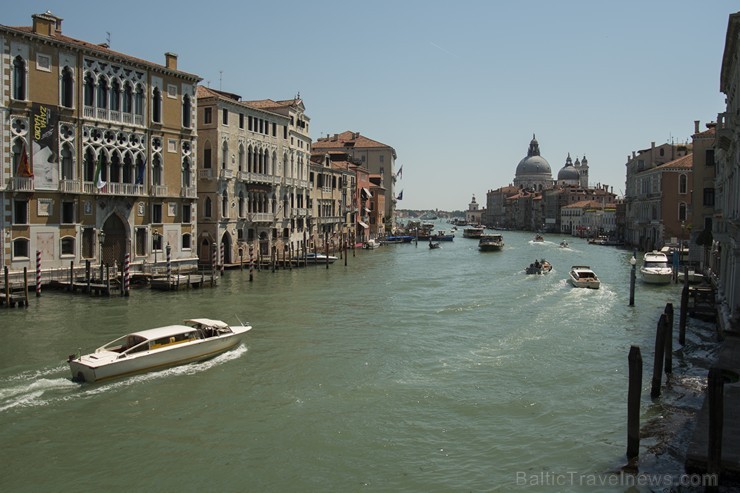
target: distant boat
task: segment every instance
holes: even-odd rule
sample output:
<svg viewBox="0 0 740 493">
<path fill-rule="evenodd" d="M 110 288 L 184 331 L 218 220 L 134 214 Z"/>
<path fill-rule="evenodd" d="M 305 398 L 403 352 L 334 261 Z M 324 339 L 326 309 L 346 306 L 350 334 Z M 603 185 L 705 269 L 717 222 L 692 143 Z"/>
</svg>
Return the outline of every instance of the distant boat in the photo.
<svg viewBox="0 0 740 493">
<path fill-rule="evenodd" d="M 454 234 L 447 234 L 445 230 L 439 230 L 438 232 L 434 233 L 429 237 L 433 241 L 453 241 L 454 239 Z"/>
<path fill-rule="evenodd" d="M 477 227 L 467 227 L 463 229 L 463 237 L 466 238 L 479 239 L 484 233 L 485 229 L 482 227 Z"/>
<path fill-rule="evenodd" d="M 306 253 L 304 258 L 304 256 L 297 257 L 297 260 L 300 261 L 305 260 L 307 264 L 323 264 L 327 263 L 331 264 L 337 260 L 336 256 L 327 255 L 319 253 Z"/>
<path fill-rule="evenodd" d="M 432 249 L 436 249 L 440 248 L 440 243 L 438 242 L 434 242 L 430 240 L 429 244 L 429 248 Z"/>
<path fill-rule="evenodd" d="M 542 235 L 538 234 L 536 234 L 532 241 L 537 242 L 544 242 L 544 239 Z"/>
<path fill-rule="evenodd" d="M 368 239 L 363 245 L 363 249 L 375 249 L 379 247 L 380 243 L 374 239 Z"/>
<path fill-rule="evenodd" d="M 565 240 L 564 240 L 560 242 L 560 248 L 567 248 L 569 247 L 569 243 Z"/>
<path fill-rule="evenodd" d="M 484 234 L 480 236 L 478 247 L 480 251 L 500 251 L 504 248 L 504 244 L 503 235 L 499 234 Z"/>
<path fill-rule="evenodd" d="M 531 264 L 525 269 L 525 273 L 529 275 L 534 274 L 545 274 L 549 273 L 552 269 L 551 263 L 544 259 L 539 260 Z"/>
</svg>

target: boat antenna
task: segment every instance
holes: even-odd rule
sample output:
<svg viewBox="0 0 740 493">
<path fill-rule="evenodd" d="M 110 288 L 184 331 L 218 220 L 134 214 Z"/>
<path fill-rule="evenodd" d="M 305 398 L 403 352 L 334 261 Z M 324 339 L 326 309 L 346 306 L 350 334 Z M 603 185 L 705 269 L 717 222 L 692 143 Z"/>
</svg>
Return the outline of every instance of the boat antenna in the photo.
<svg viewBox="0 0 740 493">
<path fill-rule="evenodd" d="M 235 314 L 235 316 L 241 325 L 244 326 L 244 324 L 238 316 L 238 315 Z"/>
</svg>

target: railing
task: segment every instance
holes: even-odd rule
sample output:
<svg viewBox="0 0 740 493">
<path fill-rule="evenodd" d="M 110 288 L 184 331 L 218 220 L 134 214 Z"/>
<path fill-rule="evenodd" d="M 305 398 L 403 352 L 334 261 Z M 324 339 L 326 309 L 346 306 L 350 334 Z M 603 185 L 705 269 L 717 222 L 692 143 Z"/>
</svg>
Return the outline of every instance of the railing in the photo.
<svg viewBox="0 0 740 493">
<path fill-rule="evenodd" d="M 247 219 L 253 222 L 273 222 L 275 216 L 274 213 L 251 213 L 247 215 Z"/>
<path fill-rule="evenodd" d="M 220 171 L 219 175 L 219 179 L 224 180 L 232 179 L 233 177 L 233 170 L 229 169 L 223 169 L 223 167 Z"/>
<path fill-rule="evenodd" d="M 238 179 L 242 181 L 254 183 L 261 183 L 276 184 L 280 182 L 280 177 L 261 173 L 248 172 L 242 171 L 238 171 Z"/>
<path fill-rule="evenodd" d="M 150 195 L 153 197 L 163 197 L 167 196 L 168 191 L 168 187 L 167 186 L 157 185 L 152 185 L 150 191 Z"/>
<path fill-rule="evenodd" d="M 140 126 L 143 126 L 144 122 L 144 117 L 141 115 L 124 112 L 117 110 L 109 110 L 106 108 L 97 108 L 94 106 L 89 106 L 85 105 L 83 109 L 83 114 L 85 118 L 103 120 L 107 121 L 122 122 L 126 124 L 132 124 Z"/>
<path fill-rule="evenodd" d="M 181 192 L 181 197 L 188 198 L 197 198 L 197 189 L 194 187 L 182 187 Z"/>
<path fill-rule="evenodd" d="M 12 190 L 25 192 L 28 191 L 34 191 L 34 177 L 13 177 L 11 183 Z"/>
<path fill-rule="evenodd" d="M 59 185 L 59 191 L 63 193 L 80 193 L 82 189 L 82 185 L 81 182 L 74 180 L 60 180 Z"/>
<path fill-rule="evenodd" d="M 212 179 L 213 177 L 212 169 L 201 169 L 199 170 L 198 171 L 198 178 L 201 179 Z"/>
</svg>

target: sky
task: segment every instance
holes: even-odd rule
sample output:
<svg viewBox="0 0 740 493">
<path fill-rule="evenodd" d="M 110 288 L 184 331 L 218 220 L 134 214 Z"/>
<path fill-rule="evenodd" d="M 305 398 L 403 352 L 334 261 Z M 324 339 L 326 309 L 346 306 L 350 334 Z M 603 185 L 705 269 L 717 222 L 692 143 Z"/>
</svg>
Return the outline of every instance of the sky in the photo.
<svg viewBox="0 0 740 493">
<path fill-rule="evenodd" d="M 31 25 L 31 14 L 49 11 L 62 18 L 64 35 L 94 43 L 109 42 L 111 49 L 163 65 L 165 51 L 178 54 L 178 69 L 203 77 L 202 84 L 240 95 L 245 100 L 303 98 L 312 139 L 351 130 L 396 149 L 396 168 L 404 167 L 395 193 L 404 192 L 397 209 L 466 210 L 473 195 L 484 207 L 486 192 L 513 183 L 517 164 L 524 158 L 534 134 L 555 178 L 568 157 L 588 159 L 591 185 L 606 184 L 619 196 L 624 194 L 625 164 L 632 152 L 668 142 L 690 142 L 696 119 L 702 127 L 725 109 L 719 80 L 729 14 L 740 11 L 736 0 L 622 0 L 615 2 L 591 0 L 467 1 L 408 0 L 324 1 L 149 1 L 27 0 L 3 5 L 0 24 L 11 26 Z"/>
</svg>

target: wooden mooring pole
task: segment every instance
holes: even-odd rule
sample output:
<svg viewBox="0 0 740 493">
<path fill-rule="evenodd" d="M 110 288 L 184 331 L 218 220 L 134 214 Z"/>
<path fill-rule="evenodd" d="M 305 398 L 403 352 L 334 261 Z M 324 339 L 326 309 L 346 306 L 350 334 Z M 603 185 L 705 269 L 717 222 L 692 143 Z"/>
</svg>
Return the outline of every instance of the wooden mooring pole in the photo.
<svg viewBox="0 0 740 493">
<path fill-rule="evenodd" d="M 708 436 L 707 465 L 707 472 L 715 478 L 715 487 L 706 491 L 717 491 L 721 470 L 722 450 L 723 421 L 724 415 L 724 383 L 721 369 L 714 367 L 709 369 L 707 394 L 709 413 Z"/>
<path fill-rule="evenodd" d="M 665 355 L 664 362 L 664 370 L 667 375 L 672 374 L 672 342 L 673 334 L 674 312 L 672 303 L 667 303 L 664 312 L 666 319 Z"/>
<path fill-rule="evenodd" d="M 643 367 L 641 354 L 639 346 L 631 346 L 628 357 L 629 374 L 628 391 L 627 449 L 627 458 L 630 460 L 637 458 L 639 454 L 640 438 L 640 407 Z"/>
<path fill-rule="evenodd" d="M 681 295 L 681 301 L 679 319 L 679 342 L 681 345 L 685 345 L 685 336 L 687 320 L 689 295 L 688 276 L 688 266 L 684 266 L 684 284 Z"/>
<path fill-rule="evenodd" d="M 630 275 L 630 283 L 629 302 L 629 306 L 634 306 L 635 296 L 636 272 L 636 250 L 637 249 L 633 250 L 633 255 L 630 259 L 631 268 Z"/>
<path fill-rule="evenodd" d="M 660 396 L 661 392 L 662 373 L 665 348 L 666 324 L 666 318 L 665 314 L 662 314 L 657 325 L 653 374 L 652 378 L 651 397 L 656 398 Z"/>
</svg>

